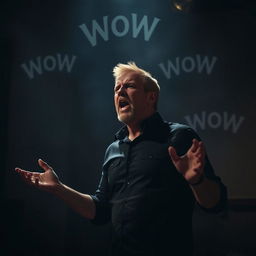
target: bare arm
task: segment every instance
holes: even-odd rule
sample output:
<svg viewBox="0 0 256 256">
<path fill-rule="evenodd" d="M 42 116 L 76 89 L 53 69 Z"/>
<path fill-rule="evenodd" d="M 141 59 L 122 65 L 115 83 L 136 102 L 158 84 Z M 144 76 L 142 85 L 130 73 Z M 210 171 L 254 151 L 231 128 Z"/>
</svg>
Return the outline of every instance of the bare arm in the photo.
<svg viewBox="0 0 256 256">
<path fill-rule="evenodd" d="M 220 198 L 220 188 L 219 184 L 214 181 L 211 180 L 204 177 L 204 179 L 201 184 L 195 185 L 196 186 L 190 185 L 190 186 L 195 197 L 195 198 L 199 204 L 205 208 L 211 208 L 213 207 L 219 202 Z"/>
<path fill-rule="evenodd" d="M 95 217 L 95 205 L 93 200 L 90 195 L 81 193 L 65 185 L 60 182 L 58 177 L 54 171 L 52 167 L 50 167 L 47 163 L 40 159 L 38 161 L 39 166 L 45 171 L 43 173 L 33 172 L 26 171 L 19 168 L 15 168 L 16 172 L 18 172 L 24 181 L 28 184 L 38 188 L 42 190 L 47 191 L 53 194 L 62 200 L 70 207 L 78 213 L 85 217 L 85 218 L 92 219 Z"/>
<path fill-rule="evenodd" d="M 81 193 L 69 187 L 64 184 L 60 183 L 56 188 L 55 192 L 54 193 L 57 197 L 61 199 L 70 207 L 78 213 L 82 215 L 84 217 L 88 219 L 94 219 L 95 215 L 95 205 L 93 200 L 90 195 Z"/>
</svg>

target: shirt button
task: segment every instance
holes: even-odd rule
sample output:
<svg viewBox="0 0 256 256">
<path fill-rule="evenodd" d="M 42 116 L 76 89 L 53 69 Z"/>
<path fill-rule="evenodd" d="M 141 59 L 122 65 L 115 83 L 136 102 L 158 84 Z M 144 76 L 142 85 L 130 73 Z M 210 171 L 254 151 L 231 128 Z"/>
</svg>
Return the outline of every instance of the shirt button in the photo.
<svg viewBox="0 0 256 256">
<path fill-rule="evenodd" d="M 127 185 L 130 185 L 130 182 L 128 180 Z"/>
</svg>

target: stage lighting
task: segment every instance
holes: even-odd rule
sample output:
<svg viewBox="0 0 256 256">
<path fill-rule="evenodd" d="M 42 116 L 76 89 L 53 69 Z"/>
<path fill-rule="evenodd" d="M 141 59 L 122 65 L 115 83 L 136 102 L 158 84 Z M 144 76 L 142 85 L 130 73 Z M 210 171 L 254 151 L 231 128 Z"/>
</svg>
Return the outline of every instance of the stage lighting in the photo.
<svg viewBox="0 0 256 256">
<path fill-rule="evenodd" d="M 174 10 L 180 12 L 188 12 L 190 10 L 193 0 L 171 0 L 171 5 Z"/>
</svg>

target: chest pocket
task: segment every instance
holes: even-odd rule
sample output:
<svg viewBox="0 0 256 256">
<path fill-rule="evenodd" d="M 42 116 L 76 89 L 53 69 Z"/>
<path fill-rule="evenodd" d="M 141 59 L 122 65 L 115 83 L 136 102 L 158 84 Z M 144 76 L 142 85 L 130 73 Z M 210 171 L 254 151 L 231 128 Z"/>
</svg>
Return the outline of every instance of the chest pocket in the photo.
<svg viewBox="0 0 256 256">
<path fill-rule="evenodd" d="M 167 156 L 168 158 L 167 154 L 159 154 L 153 153 L 149 153 L 147 154 L 143 154 L 145 155 L 138 156 L 138 160 L 149 160 L 147 161 L 154 160 L 162 160 L 166 158 Z"/>
<path fill-rule="evenodd" d="M 154 148 L 149 147 L 143 150 L 138 150 L 135 152 L 134 152 L 133 156 L 136 161 L 148 161 L 150 165 L 151 164 L 155 161 L 158 162 L 165 161 L 169 159 L 170 158 L 167 147 L 157 147 L 156 144 Z"/>
<path fill-rule="evenodd" d="M 163 183 L 164 180 L 170 177 L 172 168 L 172 162 L 168 153 L 166 147 L 159 148 L 155 147 L 148 147 L 143 151 L 139 151 L 135 152 L 133 156 L 133 160 L 131 163 L 131 177 L 139 177 L 136 179 L 140 180 L 144 179 L 150 181 L 150 183 Z"/>
<path fill-rule="evenodd" d="M 110 160 L 106 167 L 107 167 L 108 179 L 108 183 L 110 190 L 111 191 L 115 190 L 121 186 L 125 181 L 126 170 L 124 161 L 125 162 L 123 157 L 117 157 L 119 158 L 114 158 Z"/>
</svg>

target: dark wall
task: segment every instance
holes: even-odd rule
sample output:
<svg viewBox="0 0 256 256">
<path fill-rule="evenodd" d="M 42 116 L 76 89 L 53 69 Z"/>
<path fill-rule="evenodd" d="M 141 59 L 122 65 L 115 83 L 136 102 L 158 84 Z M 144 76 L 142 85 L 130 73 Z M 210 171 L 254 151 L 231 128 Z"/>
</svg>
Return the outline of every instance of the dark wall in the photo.
<svg viewBox="0 0 256 256">
<path fill-rule="evenodd" d="M 98 184 L 105 149 L 112 140 L 114 132 L 122 125 L 117 122 L 113 104 L 113 86 L 112 69 L 118 63 L 132 60 L 158 78 L 161 88 L 159 111 L 166 120 L 190 124 L 204 140 L 210 158 L 216 172 L 228 187 L 230 199 L 256 198 L 254 161 L 255 127 L 255 84 L 254 65 L 256 40 L 253 33 L 256 23 L 254 5 L 240 1 L 226 1 L 208 5 L 195 1 L 196 5 L 187 13 L 175 12 L 171 7 L 171 1 L 111 1 L 18 1 L 6 2 L 2 9 L 3 29 L 1 44 L 1 69 L 2 73 L 1 94 L 3 125 L 1 129 L 2 142 L 1 149 L 1 175 L 3 215 L 2 222 L 5 238 L 3 248 L 7 255 L 17 254 L 36 255 L 86 255 L 106 255 L 110 234 L 109 227 L 96 227 L 70 210 L 61 202 L 50 195 L 25 185 L 13 171 L 16 166 L 31 170 L 38 170 L 37 159 L 42 158 L 52 166 L 64 183 L 82 192 L 93 194 Z M 195 215 L 195 236 L 198 255 L 209 255 L 209 249 L 215 255 L 234 255 L 231 253 L 255 253 L 253 246 L 253 226 L 255 229 L 255 211 L 231 212 L 224 216 L 202 216 L 200 212 Z"/>
</svg>

